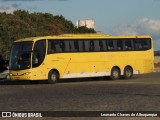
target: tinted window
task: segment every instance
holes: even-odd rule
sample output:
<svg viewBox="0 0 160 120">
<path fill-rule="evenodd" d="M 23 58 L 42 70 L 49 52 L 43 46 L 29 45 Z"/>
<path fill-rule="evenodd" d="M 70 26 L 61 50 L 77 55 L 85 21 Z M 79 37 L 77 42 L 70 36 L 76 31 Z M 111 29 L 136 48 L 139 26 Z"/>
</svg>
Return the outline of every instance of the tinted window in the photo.
<svg viewBox="0 0 160 120">
<path fill-rule="evenodd" d="M 66 40 L 64 41 L 65 47 L 64 45 L 65 49 L 64 47 L 66 53 L 67 52 L 73 52 L 78 50 L 74 47 L 76 47 L 75 42 L 76 41 L 70 40 Z"/>
<path fill-rule="evenodd" d="M 77 41 L 71 40 L 63 40 L 65 41 L 59 40 L 49 40 L 48 43 L 48 54 L 58 53 L 67 52 L 74 52 L 81 51 L 85 51 L 86 48 L 86 52 L 89 48 L 89 47 L 87 48 L 87 41 L 85 45 L 86 45 L 85 47 L 84 45 L 84 41 L 75 40 Z M 88 47 L 89 45 L 89 40 L 88 42 Z"/>
<path fill-rule="evenodd" d="M 10 59 L 9 64 L 9 68 L 12 70 L 16 70 L 29 69 L 31 66 L 31 54 L 33 43 L 34 42 L 16 42 L 14 43 L 13 43 L 11 51 Z"/>
<path fill-rule="evenodd" d="M 45 57 L 46 49 L 46 41 L 44 40 L 39 40 L 41 41 L 37 41 L 34 46 L 33 54 L 32 61 L 32 65 L 33 67 L 37 67 L 37 66 L 41 65 Z"/>
<path fill-rule="evenodd" d="M 89 40 L 90 44 L 89 45 L 89 51 L 94 51 L 95 49 L 94 45 L 94 41 L 93 40 Z"/>
<path fill-rule="evenodd" d="M 122 51 L 123 49 L 123 40 L 117 40 L 117 49 L 118 51 Z"/>
<path fill-rule="evenodd" d="M 125 40 L 124 47 L 125 50 L 128 51 L 133 50 L 134 49 L 133 45 L 133 41 L 131 40 Z"/>
<path fill-rule="evenodd" d="M 60 53 L 64 51 L 65 51 L 65 46 L 64 41 L 58 40 L 54 41 L 56 40 L 51 41 L 53 40 L 49 40 L 48 43 L 48 54 L 55 53 Z M 67 50 L 67 47 L 66 48 Z"/>
<path fill-rule="evenodd" d="M 151 40 L 149 39 L 135 39 L 134 43 L 135 49 L 136 50 L 149 50 L 151 47 Z"/>
<path fill-rule="evenodd" d="M 99 43 L 100 47 L 100 51 L 107 51 L 107 41 L 105 40 L 100 40 Z"/>
<path fill-rule="evenodd" d="M 99 42 L 100 44 L 99 40 L 94 40 L 94 51 L 100 51 L 100 47 L 101 49 Z"/>
<path fill-rule="evenodd" d="M 65 49 L 64 47 L 65 51 L 66 52 L 71 50 L 71 47 L 69 41 L 64 41 L 65 47 L 64 45 Z"/>
<path fill-rule="evenodd" d="M 142 48 L 145 50 L 147 50 L 151 48 L 151 40 L 149 39 L 143 39 L 142 42 Z"/>
<path fill-rule="evenodd" d="M 76 41 L 74 41 L 75 50 L 78 51 L 80 51 L 79 42 L 77 39 Z"/>
<path fill-rule="evenodd" d="M 115 51 L 116 49 L 116 40 L 107 40 L 107 47 L 109 51 Z"/>
<path fill-rule="evenodd" d="M 54 53 L 56 50 L 54 43 L 54 41 L 48 41 L 48 54 Z"/>
<path fill-rule="evenodd" d="M 78 42 L 79 46 L 79 50 L 80 52 L 84 51 L 84 41 L 79 40 Z"/>
<path fill-rule="evenodd" d="M 74 40 L 70 39 L 72 40 L 67 39 L 65 40 L 49 40 L 48 49 L 48 54 L 54 53 L 71 52 L 92 52 L 115 51 L 124 51 L 141 50 L 146 50 L 151 48 L 151 40 L 149 39 L 139 39 L 135 38 L 137 39 L 104 39 L 96 40 L 92 39 L 80 40 L 81 39 Z"/>
<path fill-rule="evenodd" d="M 90 51 L 90 41 L 88 40 L 86 40 L 84 41 L 85 45 L 85 50 L 83 50 L 87 52 Z"/>
</svg>

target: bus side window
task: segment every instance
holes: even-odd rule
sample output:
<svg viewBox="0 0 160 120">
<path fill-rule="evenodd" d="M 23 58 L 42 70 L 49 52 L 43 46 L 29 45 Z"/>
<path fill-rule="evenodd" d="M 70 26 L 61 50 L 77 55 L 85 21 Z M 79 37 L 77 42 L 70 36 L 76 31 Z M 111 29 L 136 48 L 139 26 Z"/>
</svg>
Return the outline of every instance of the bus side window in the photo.
<svg viewBox="0 0 160 120">
<path fill-rule="evenodd" d="M 109 51 L 113 49 L 113 45 L 112 41 L 108 41 L 107 43 L 109 43 L 107 45 L 109 46 L 107 46 Z"/>
<path fill-rule="evenodd" d="M 94 45 L 94 41 L 93 40 L 89 40 L 90 44 L 89 45 L 89 49 L 90 47 L 89 51 L 93 51 L 91 52 L 95 51 Z"/>
<path fill-rule="evenodd" d="M 65 46 L 65 50 L 63 51 L 68 52 L 70 51 L 69 40 L 65 40 L 64 42 Z"/>
<path fill-rule="evenodd" d="M 79 52 L 84 52 L 85 50 L 84 45 L 84 41 L 82 40 L 80 40 L 78 41 L 79 45 L 78 43 L 79 47 Z"/>
<path fill-rule="evenodd" d="M 55 45 L 56 51 L 57 53 L 62 52 L 62 49 L 59 41 L 56 41 Z"/>
<path fill-rule="evenodd" d="M 117 50 L 119 51 L 123 51 L 123 40 L 117 40 Z"/>
<path fill-rule="evenodd" d="M 100 47 L 99 40 L 94 40 L 94 50 L 96 51 L 100 51 Z"/>
<path fill-rule="evenodd" d="M 151 46 L 150 39 L 142 39 L 141 41 L 143 50 L 147 50 L 151 48 Z"/>
<path fill-rule="evenodd" d="M 108 47 L 107 45 L 109 51 L 114 51 L 114 46 L 115 48 L 114 44 L 114 40 L 108 40 L 107 43 Z"/>
<path fill-rule="evenodd" d="M 108 51 L 108 40 L 104 40 L 102 41 L 103 45 L 104 51 Z"/>
<path fill-rule="evenodd" d="M 77 39 L 76 41 L 74 41 L 75 50 L 78 52 L 79 52 L 79 44 L 77 43 L 79 43 Z"/>
<path fill-rule="evenodd" d="M 70 45 L 70 51 L 74 52 L 77 51 L 75 47 L 75 41 L 74 40 L 71 40 L 69 41 Z"/>
<path fill-rule="evenodd" d="M 99 42 L 100 50 L 101 52 L 106 51 L 107 51 L 106 41 L 104 40 L 100 40 Z"/>
<path fill-rule="evenodd" d="M 60 40 L 60 44 L 61 52 L 64 52 L 65 51 L 65 47 L 64 42 L 63 40 Z"/>
<path fill-rule="evenodd" d="M 133 50 L 133 44 L 132 40 L 125 40 L 125 50 L 129 51 Z"/>
<path fill-rule="evenodd" d="M 142 44 L 140 40 L 141 39 L 135 39 L 134 43 L 135 49 L 136 50 L 142 50 Z"/>
<path fill-rule="evenodd" d="M 33 61 L 32 64 L 33 68 L 36 67 L 37 67 L 41 64 L 42 64 L 43 61 L 45 57 L 46 49 L 46 41 L 45 40 L 41 40 L 36 42 L 34 47 L 32 61 Z"/>
<path fill-rule="evenodd" d="M 75 47 L 76 47 L 74 42 L 76 41 L 73 40 L 65 40 L 64 43 L 64 51 L 67 52 L 72 52 L 77 51 Z"/>
<path fill-rule="evenodd" d="M 90 45 L 90 41 L 88 40 L 86 40 L 84 41 L 85 45 L 85 51 L 88 52 L 89 52 Z"/>
<path fill-rule="evenodd" d="M 51 54 L 52 52 L 52 50 L 51 41 L 48 41 L 48 54 Z"/>
<path fill-rule="evenodd" d="M 48 42 L 48 54 L 52 54 L 56 52 L 56 50 L 55 46 L 54 41 L 50 40 Z"/>
</svg>

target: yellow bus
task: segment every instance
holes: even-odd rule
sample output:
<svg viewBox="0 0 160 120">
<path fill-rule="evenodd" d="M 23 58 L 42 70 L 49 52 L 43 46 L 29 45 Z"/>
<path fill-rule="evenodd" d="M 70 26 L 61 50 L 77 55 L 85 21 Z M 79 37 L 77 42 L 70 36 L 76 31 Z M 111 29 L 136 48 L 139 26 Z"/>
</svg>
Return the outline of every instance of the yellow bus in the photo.
<svg viewBox="0 0 160 120">
<path fill-rule="evenodd" d="M 154 68 L 153 42 L 151 37 L 146 35 L 144 36 L 112 36 L 100 34 L 63 34 L 65 35 L 51 36 L 38 37 L 32 38 L 27 38 L 15 41 L 12 46 L 11 51 L 9 67 L 10 73 L 10 79 L 13 80 L 48 80 L 49 83 L 56 83 L 58 80 L 68 78 L 96 77 L 103 76 L 110 76 L 110 78 L 114 80 L 122 78 L 129 79 L 135 74 L 142 74 L 149 73 L 153 72 Z"/>
</svg>

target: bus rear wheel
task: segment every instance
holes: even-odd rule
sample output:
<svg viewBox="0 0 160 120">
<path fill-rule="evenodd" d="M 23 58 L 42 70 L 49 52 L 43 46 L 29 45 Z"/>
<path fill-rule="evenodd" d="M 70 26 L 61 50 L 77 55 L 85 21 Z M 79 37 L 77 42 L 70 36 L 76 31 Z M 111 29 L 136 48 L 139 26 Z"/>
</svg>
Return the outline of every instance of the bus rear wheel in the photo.
<svg viewBox="0 0 160 120">
<path fill-rule="evenodd" d="M 120 71 L 117 67 L 113 67 L 115 68 L 112 68 L 111 72 L 111 76 L 109 77 L 113 80 L 116 80 L 120 78 Z"/>
<path fill-rule="evenodd" d="M 125 67 L 124 72 L 124 77 L 123 75 L 124 79 L 130 79 L 133 75 L 133 69 L 130 67 Z"/>
<path fill-rule="evenodd" d="M 48 83 L 53 84 L 54 84 L 58 81 L 59 77 L 59 75 L 56 71 L 52 70 L 51 70 L 48 75 Z"/>
</svg>

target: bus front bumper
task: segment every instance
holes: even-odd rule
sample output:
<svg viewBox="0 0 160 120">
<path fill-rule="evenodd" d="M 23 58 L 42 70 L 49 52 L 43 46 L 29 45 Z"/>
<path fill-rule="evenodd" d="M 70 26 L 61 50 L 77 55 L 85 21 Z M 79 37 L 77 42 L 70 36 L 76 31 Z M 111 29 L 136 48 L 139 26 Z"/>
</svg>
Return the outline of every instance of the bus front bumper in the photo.
<svg viewBox="0 0 160 120">
<path fill-rule="evenodd" d="M 20 75 L 10 74 L 12 73 L 9 74 L 10 80 L 32 80 L 31 74 L 28 72 L 29 73 L 25 73 Z"/>
</svg>

